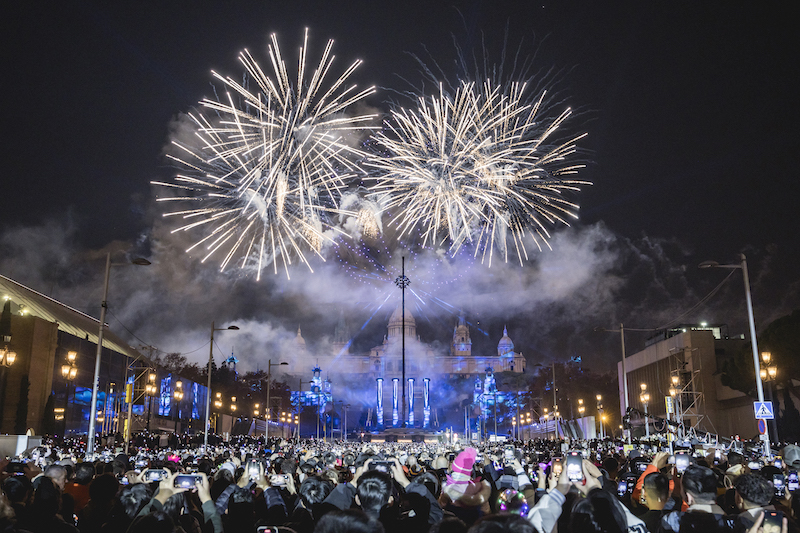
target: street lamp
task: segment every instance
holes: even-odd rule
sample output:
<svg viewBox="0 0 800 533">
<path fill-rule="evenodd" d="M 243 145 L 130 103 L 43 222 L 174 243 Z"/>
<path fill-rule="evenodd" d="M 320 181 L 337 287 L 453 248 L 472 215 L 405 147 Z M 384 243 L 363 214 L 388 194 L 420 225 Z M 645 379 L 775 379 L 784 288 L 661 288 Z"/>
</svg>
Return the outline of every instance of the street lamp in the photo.
<svg viewBox="0 0 800 533">
<path fill-rule="evenodd" d="M 173 393 L 173 397 L 175 400 L 175 412 L 176 418 L 175 431 L 176 437 L 178 432 L 178 423 L 180 419 L 180 403 L 183 399 L 184 395 L 181 381 L 176 381 L 175 386 L 175 390 Z"/>
<path fill-rule="evenodd" d="M 750 333 L 757 392 L 759 402 L 764 403 L 764 395 L 762 383 L 760 376 L 760 366 L 751 294 L 746 258 L 745 254 L 740 254 L 740 264 L 720 264 L 715 261 L 707 261 L 700 263 L 699 268 L 741 269 L 743 275 Z M 765 457 L 771 457 L 771 450 L 768 430 L 765 427 L 765 432 L 762 437 L 764 444 L 764 449 Z"/>
<path fill-rule="evenodd" d="M 763 365 L 760 371 L 760 376 L 762 381 L 768 383 L 771 402 L 774 395 L 774 391 L 772 383 L 777 379 L 777 372 L 778 370 L 776 365 L 770 365 L 771 360 L 771 352 L 766 351 L 761 353 L 761 357 L 763 362 Z M 776 442 L 780 442 L 779 440 L 776 422 L 774 418 L 771 422 L 772 428 L 775 435 Z"/>
<path fill-rule="evenodd" d="M 207 381 L 206 400 L 204 438 L 203 453 L 207 453 L 210 409 L 211 381 L 213 357 L 214 337 L 214 331 L 235 330 L 239 330 L 238 326 L 232 325 L 225 328 L 215 328 L 214 322 L 212 322 L 210 340 L 210 345 L 209 358 L 207 368 Z"/>
<path fill-rule="evenodd" d="M 271 382 L 271 366 L 285 366 L 289 364 L 287 362 L 271 363 L 271 360 L 268 360 L 267 392 L 267 402 L 265 411 L 267 415 L 266 423 L 265 436 L 265 440 L 269 438 L 269 424 L 271 420 L 271 406 L 270 402 Z"/>
<path fill-rule="evenodd" d="M 600 438 L 603 441 L 605 437 L 604 432 L 604 427 L 603 423 L 604 419 L 602 399 L 602 395 L 598 394 L 596 397 L 598 414 L 599 414 Z"/>
<path fill-rule="evenodd" d="M 650 396 L 647 392 L 647 383 L 641 383 L 640 386 L 641 389 L 640 400 L 644 407 L 645 416 L 645 420 L 646 438 L 649 438 L 650 434 L 649 429 L 648 406 L 650 400 Z"/>
<path fill-rule="evenodd" d="M 63 408 L 64 432 L 62 433 L 66 434 L 67 424 L 67 413 L 70 383 L 74 381 L 77 375 L 77 368 L 74 363 L 75 363 L 77 356 L 77 351 L 69 351 L 67 354 L 67 363 L 63 364 L 61 368 L 61 373 L 66 385 L 64 409 Z"/>
<path fill-rule="evenodd" d="M 155 373 L 151 372 L 148 376 L 148 382 L 145 386 L 145 394 L 147 398 L 148 408 L 147 420 L 147 424 L 146 428 L 148 432 L 150 431 L 151 411 L 152 401 L 152 397 L 156 395 L 157 391 L 157 387 L 155 383 L 156 377 L 157 377 Z"/>
<path fill-rule="evenodd" d="M 101 308 L 94 374 L 93 381 L 90 409 L 89 426 L 86 451 L 87 455 L 94 453 L 95 443 L 96 414 L 97 407 L 102 349 L 102 345 L 104 336 L 106 311 L 108 306 L 107 301 L 111 264 L 111 254 L 109 251 L 106 256 L 106 261 L 104 281 L 103 295 L 101 303 Z M 146 266 L 152 264 L 144 258 L 136 258 L 130 263 L 139 266 Z M 113 266 L 124 265 L 128 263 L 120 263 Z"/>
</svg>

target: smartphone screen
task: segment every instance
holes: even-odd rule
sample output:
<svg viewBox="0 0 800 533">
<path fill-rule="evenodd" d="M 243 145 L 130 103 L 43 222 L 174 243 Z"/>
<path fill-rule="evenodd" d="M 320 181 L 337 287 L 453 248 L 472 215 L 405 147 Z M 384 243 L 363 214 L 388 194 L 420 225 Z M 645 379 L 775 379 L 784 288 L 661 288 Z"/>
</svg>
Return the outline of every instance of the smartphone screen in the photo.
<svg viewBox="0 0 800 533">
<path fill-rule="evenodd" d="M 566 460 L 568 479 L 572 482 L 582 481 L 584 478 L 582 460 L 582 455 L 578 452 L 570 452 Z"/>
<path fill-rule="evenodd" d="M 552 464 L 553 471 L 555 476 L 560 476 L 562 472 L 562 463 L 561 458 L 554 458 Z"/>
<path fill-rule="evenodd" d="M 764 533 L 780 533 L 782 529 L 783 517 L 783 513 L 779 511 L 770 511 L 765 511 L 764 519 L 762 524 L 762 528 Z"/>
<path fill-rule="evenodd" d="M 793 492 L 799 490 L 800 490 L 800 478 L 796 471 L 790 471 L 788 475 L 787 482 L 787 486 L 788 490 Z"/>
<path fill-rule="evenodd" d="M 620 497 L 624 497 L 627 490 L 627 482 L 625 481 L 620 481 L 618 487 L 618 496 Z"/>
<path fill-rule="evenodd" d="M 772 478 L 774 489 L 775 487 L 775 493 L 777 497 L 781 498 L 785 497 L 785 477 L 781 474 L 775 474 Z"/>
</svg>

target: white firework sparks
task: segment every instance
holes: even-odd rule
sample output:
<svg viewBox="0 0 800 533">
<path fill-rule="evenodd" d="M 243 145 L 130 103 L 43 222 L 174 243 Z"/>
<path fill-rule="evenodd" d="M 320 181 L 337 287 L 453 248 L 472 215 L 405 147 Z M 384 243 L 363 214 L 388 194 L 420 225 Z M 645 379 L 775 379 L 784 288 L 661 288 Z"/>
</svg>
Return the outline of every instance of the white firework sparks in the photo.
<svg viewBox="0 0 800 533">
<path fill-rule="evenodd" d="M 455 254 L 467 241 L 474 245 L 475 253 L 491 265 L 494 250 L 498 250 L 504 261 L 508 261 L 510 247 L 521 262 L 528 257 L 525 244 L 532 241 L 539 250 L 550 236 L 549 227 L 557 223 L 569 224 L 567 218 L 577 218 L 577 205 L 567 200 L 563 193 L 576 191 L 587 182 L 572 178 L 582 165 L 570 161 L 581 135 L 553 143 L 556 131 L 571 114 L 569 109 L 554 118 L 539 117 L 544 94 L 531 101 L 526 95 L 526 83 L 510 83 L 501 88 L 486 80 L 481 86 L 464 81 L 451 96 L 440 85 L 439 96 L 429 98 L 419 97 L 417 109 L 395 109 L 386 129 L 372 136 L 385 154 L 367 162 L 379 173 L 369 191 L 392 213 L 390 224 L 396 225 L 401 237 L 417 229 L 423 246 L 437 246 L 449 241 L 450 253 Z"/>
<path fill-rule="evenodd" d="M 204 261 L 215 255 L 220 258 L 222 271 L 238 256 L 242 268 L 255 268 L 259 279 L 263 268 L 271 264 L 276 274 L 280 258 L 288 278 L 290 265 L 295 257 L 312 269 L 304 253 L 310 251 L 323 259 L 321 251 L 326 242 L 333 242 L 328 233 L 339 231 L 329 222 L 339 210 L 340 191 L 358 170 L 350 159 L 366 155 L 356 148 L 353 135 L 369 128 L 376 115 L 347 116 L 348 107 L 375 92 L 374 87 L 361 90 L 347 80 L 362 62 L 354 61 L 331 85 L 326 85 L 335 56 L 331 54 L 333 41 L 328 42 L 317 66 L 312 72 L 306 67 L 308 35 L 307 29 L 300 52 L 296 79 L 291 79 L 274 33 L 268 49 L 272 72 L 266 73 L 246 49 L 239 57 L 254 88 L 214 73 L 227 89 L 225 101 L 204 99 L 201 105 L 216 116 L 191 113 L 197 144 L 174 143 L 184 155 L 173 158 L 187 172 L 174 177 L 174 183 L 152 182 L 179 192 L 177 197 L 162 197 L 157 200 L 190 204 L 187 208 L 166 213 L 164 217 L 179 217 L 184 223 L 172 232 L 203 231 L 202 237 L 186 251 L 204 248 Z"/>
</svg>

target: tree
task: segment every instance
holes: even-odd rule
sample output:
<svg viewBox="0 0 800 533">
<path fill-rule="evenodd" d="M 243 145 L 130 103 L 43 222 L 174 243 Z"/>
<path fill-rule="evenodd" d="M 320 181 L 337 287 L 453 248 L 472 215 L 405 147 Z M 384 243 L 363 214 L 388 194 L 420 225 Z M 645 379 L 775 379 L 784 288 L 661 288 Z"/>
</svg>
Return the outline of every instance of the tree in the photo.
<svg viewBox="0 0 800 533">
<path fill-rule="evenodd" d="M 759 336 L 758 342 L 760 350 L 770 352 L 772 356 L 771 365 L 776 365 L 779 370 L 777 383 L 790 387 L 792 377 L 800 375 L 800 317 L 800 310 L 794 310 L 791 314 L 777 319 L 768 325 Z M 756 398 L 755 371 L 752 358 L 752 348 L 749 344 L 744 346 L 730 359 L 723 366 L 721 380 L 723 384 Z"/>
</svg>

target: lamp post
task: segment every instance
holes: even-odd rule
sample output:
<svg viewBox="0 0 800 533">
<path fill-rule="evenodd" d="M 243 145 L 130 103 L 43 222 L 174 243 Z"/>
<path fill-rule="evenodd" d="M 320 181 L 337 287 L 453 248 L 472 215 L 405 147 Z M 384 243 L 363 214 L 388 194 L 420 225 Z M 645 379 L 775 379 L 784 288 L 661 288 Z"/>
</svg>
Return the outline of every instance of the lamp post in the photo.
<svg viewBox="0 0 800 533">
<path fill-rule="evenodd" d="M 175 390 L 173 393 L 173 397 L 175 400 L 175 416 L 176 414 L 175 430 L 176 438 L 178 433 L 178 423 L 180 419 L 180 404 L 184 398 L 184 394 L 181 381 L 176 381 L 175 386 Z"/>
<path fill-rule="evenodd" d="M 602 395 L 598 394 L 596 397 L 597 405 L 597 409 L 599 416 L 600 438 L 602 441 L 605 438 L 603 421 L 604 419 L 602 399 Z"/>
<path fill-rule="evenodd" d="M 669 390 L 669 394 L 673 398 L 675 415 L 675 421 L 677 425 L 677 433 L 678 439 L 682 439 L 683 417 L 681 405 L 682 394 L 682 388 L 680 388 L 680 376 L 676 373 L 671 374 L 671 386 Z"/>
<path fill-rule="evenodd" d="M 720 264 L 715 261 L 706 261 L 700 264 L 699 268 L 741 269 L 743 274 L 743 280 L 744 284 L 751 340 L 752 351 L 757 393 L 759 402 L 764 402 L 764 396 L 762 383 L 760 377 L 760 366 L 751 294 L 746 258 L 745 254 L 740 254 L 740 264 Z M 765 457 L 771 457 L 771 449 L 768 429 L 762 437 L 764 444 L 764 449 Z"/>
<path fill-rule="evenodd" d="M 206 400 L 204 438 L 203 453 L 207 453 L 210 407 L 211 381 L 213 357 L 214 337 L 214 331 L 233 330 L 239 330 L 238 326 L 232 325 L 225 328 L 215 328 L 214 322 L 212 322 L 210 340 L 210 345 L 209 358 L 207 366 L 207 383 Z"/>
<path fill-rule="evenodd" d="M 776 365 L 771 365 L 771 352 L 765 351 L 760 353 L 763 363 L 763 365 L 760 370 L 760 377 L 762 381 L 768 383 L 769 391 L 770 401 L 774 401 L 774 389 L 772 384 L 776 379 L 778 370 Z M 777 429 L 777 424 L 775 418 L 773 418 L 770 424 L 772 426 L 772 430 L 776 442 L 780 442 Z M 777 401 L 775 404 L 775 409 L 777 412 Z"/>
<path fill-rule="evenodd" d="M 217 419 L 220 411 L 221 411 L 223 404 L 221 398 L 221 392 L 217 392 L 216 395 L 215 399 L 214 404 L 216 410 L 215 419 L 214 426 L 215 424 L 215 431 L 216 433 Z M 210 396 L 210 392 L 209 390 L 209 394 Z"/>
<path fill-rule="evenodd" d="M 402 309 L 401 307 L 402 316 L 401 320 L 402 326 L 401 345 L 402 383 L 402 408 L 401 413 L 402 427 L 406 427 L 406 385 L 405 360 L 405 290 L 411 283 L 409 278 L 405 276 L 404 271 L 405 257 L 402 255 L 402 262 L 401 275 L 395 279 L 395 284 L 401 289 L 402 295 Z"/>
<path fill-rule="evenodd" d="M 99 328 L 95 364 L 90 409 L 89 426 L 86 451 L 87 455 L 92 454 L 95 448 L 96 414 L 98 395 L 102 349 L 105 326 L 105 317 L 108 304 L 107 304 L 110 270 L 112 265 L 111 260 L 111 253 L 107 252 L 106 259 L 103 293 L 101 304 L 101 310 L 99 322 Z M 152 264 L 147 260 L 142 258 L 138 258 L 131 261 L 131 264 L 142 266 L 146 266 Z"/>
<path fill-rule="evenodd" d="M 64 429 L 63 433 L 66 434 L 67 424 L 67 412 L 69 404 L 68 401 L 69 395 L 70 383 L 74 381 L 77 375 L 77 367 L 74 365 L 77 357 L 77 351 L 69 351 L 67 354 L 67 362 L 61 368 L 62 377 L 64 378 L 66 386 L 64 409 Z"/>
<path fill-rule="evenodd" d="M 271 413 L 272 413 L 271 408 L 270 398 L 271 386 L 271 370 L 272 366 L 288 365 L 288 362 L 271 363 L 271 360 L 268 360 L 267 392 L 266 401 L 266 421 L 265 440 L 269 438 L 269 424 L 272 418 Z"/>
<path fill-rule="evenodd" d="M 650 434 L 649 429 L 648 406 L 650 400 L 650 396 L 647 392 L 647 383 L 641 383 L 640 386 L 641 389 L 640 400 L 644 407 L 645 416 L 645 420 L 646 438 L 650 439 L 649 438 Z"/>
<path fill-rule="evenodd" d="M 148 382 L 145 386 L 145 393 L 147 400 L 148 404 L 147 421 L 146 429 L 149 434 L 150 431 L 151 411 L 152 401 L 152 397 L 156 395 L 157 389 L 155 382 L 156 378 L 156 374 L 154 372 L 150 372 L 148 376 Z"/>
</svg>

